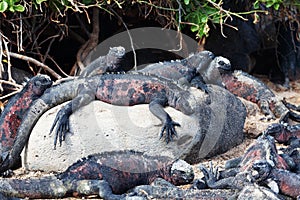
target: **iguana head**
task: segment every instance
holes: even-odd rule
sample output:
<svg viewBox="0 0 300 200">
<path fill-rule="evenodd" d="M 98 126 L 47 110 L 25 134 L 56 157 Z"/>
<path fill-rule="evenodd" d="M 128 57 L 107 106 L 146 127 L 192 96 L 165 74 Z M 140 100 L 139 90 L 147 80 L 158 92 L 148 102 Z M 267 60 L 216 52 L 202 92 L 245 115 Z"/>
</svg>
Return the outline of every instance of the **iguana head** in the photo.
<svg viewBox="0 0 300 200">
<path fill-rule="evenodd" d="M 212 62 L 215 57 L 215 56 L 212 52 L 206 50 L 202 51 L 192 54 L 187 58 L 182 61 L 187 63 L 185 64 L 188 65 L 190 67 L 197 69 L 197 70 L 207 68 L 208 64 L 209 66 L 210 62 Z"/>
<path fill-rule="evenodd" d="M 52 81 L 49 76 L 45 75 L 37 75 L 28 81 L 31 83 L 31 86 L 34 94 L 38 96 L 41 96 L 47 88 L 51 87 L 53 82 Z M 27 85 L 29 85 L 28 83 Z"/>
<path fill-rule="evenodd" d="M 221 56 L 217 56 L 219 57 L 215 57 L 213 61 L 211 61 L 209 65 L 205 68 L 197 68 L 197 72 L 202 76 L 205 83 L 215 84 L 221 86 L 223 86 L 222 82 L 222 78 L 221 76 L 222 74 L 230 71 L 231 69 L 231 65 L 229 60 L 228 59 Z"/>
<path fill-rule="evenodd" d="M 230 61 L 226 58 L 221 56 L 216 57 L 212 62 L 211 61 L 210 67 L 216 68 L 221 72 L 226 71 L 230 71 L 231 69 L 231 65 Z"/>
<path fill-rule="evenodd" d="M 171 177 L 171 182 L 175 185 L 179 185 L 186 184 L 192 182 L 194 178 L 194 174 L 192 166 L 183 160 L 178 159 L 180 160 L 175 161 L 172 165 L 170 173 Z"/>
<path fill-rule="evenodd" d="M 273 167 L 272 166 L 267 160 L 256 160 L 253 164 L 251 168 L 251 174 L 256 181 L 258 182 L 266 180 L 268 178 Z"/>
</svg>

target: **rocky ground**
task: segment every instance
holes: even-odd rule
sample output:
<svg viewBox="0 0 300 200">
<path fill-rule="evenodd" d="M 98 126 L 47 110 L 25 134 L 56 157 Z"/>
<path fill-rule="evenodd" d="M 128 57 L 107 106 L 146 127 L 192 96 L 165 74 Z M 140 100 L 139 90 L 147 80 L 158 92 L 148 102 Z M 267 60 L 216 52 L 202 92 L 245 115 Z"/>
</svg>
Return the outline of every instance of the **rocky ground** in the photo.
<svg viewBox="0 0 300 200">
<path fill-rule="evenodd" d="M 217 164 L 221 169 L 224 164 L 226 160 L 237 157 L 242 155 L 244 151 L 249 145 L 257 136 L 269 124 L 274 123 L 277 121 L 266 122 L 261 120 L 264 116 L 261 115 L 256 105 L 247 103 L 246 107 L 247 107 L 249 115 L 247 117 L 244 129 L 246 137 L 245 141 L 241 144 L 232 149 L 225 153 L 214 157 L 209 159 L 203 160 L 202 164 L 207 165 L 211 162 L 216 166 Z M 280 98 L 286 97 L 287 101 L 295 104 L 300 106 L 300 80 L 291 82 L 291 88 L 287 90 L 279 85 L 273 83 L 269 81 L 264 77 L 259 78 L 264 81 Z M 19 169 L 14 176 L 15 178 L 19 178 L 38 177 L 46 174 L 40 171 L 31 172 L 27 172 L 23 169 Z M 194 165 L 195 175 L 196 175 L 195 179 L 203 177 L 198 168 L 198 164 Z M 65 200 L 73 200 L 77 198 L 65 198 Z M 182 187 L 183 188 L 190 188 L 190 184 Z"/>
</svg>

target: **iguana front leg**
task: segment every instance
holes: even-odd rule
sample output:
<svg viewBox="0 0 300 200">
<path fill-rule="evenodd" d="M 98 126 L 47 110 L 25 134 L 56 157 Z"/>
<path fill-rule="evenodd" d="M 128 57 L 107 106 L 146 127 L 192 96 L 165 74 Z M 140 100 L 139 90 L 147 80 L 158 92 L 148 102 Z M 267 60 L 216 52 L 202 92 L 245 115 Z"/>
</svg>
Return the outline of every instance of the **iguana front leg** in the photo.
<svg viewBox="0 0 300 200">
<path fill-rule="evenodd" d="M 160 119 L 163 124 L 162 130 L 161 130 L 159 138 L 160 140 L 162 137 L 164 132 L 166 132 L 166 140 L 165 138 L 166 143 L 173 140 L 173 136 L 174 134 L 177 138 L 177 133 L 175 129 L 175 126 L 180 126 L 180 124 L 176 122 L 175 123 L 166 111 L 165 111 L 163 106 L 167 103 L 164 102 L 166 102 L 164 98 L 156 98 L 156 99 L 150 102 L 149 107 L 150 110 L 152 114 L 153 114 Z"/>
<path fill-rule="evenodd" d="M 79 94 L 74 99 L 62 108 L 61 109 L 57 114 L 50 131 L 51 134 L 56 126 L 54 141 L 54 148 L 56 148 L 57 140 L 58 138 L 60 146 L 65 137 L 65 135 L 70 129 L 69 117 L 73 112 L 95 100 L 95 94 L 94 92 L 88 84 L 83 84 L 78 88 Z"/>
<path fill-rule="evenodd" d="M 201 90 L 208 94 L 208 88 L 203 79 L 203 76 L 202 78 L 199 74 L 199 76 L 197 76 L 191 80 L 191 86 L 196 87 L 196 88 Z"/>
</svg>

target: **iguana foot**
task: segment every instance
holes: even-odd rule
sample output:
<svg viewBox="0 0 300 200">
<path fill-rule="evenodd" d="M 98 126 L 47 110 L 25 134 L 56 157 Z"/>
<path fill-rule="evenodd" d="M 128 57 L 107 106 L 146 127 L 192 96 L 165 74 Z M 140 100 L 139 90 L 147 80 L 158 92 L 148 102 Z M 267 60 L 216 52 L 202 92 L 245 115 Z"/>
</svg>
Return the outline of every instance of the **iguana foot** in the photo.
<svg viewBox="0 0 300 200">
<path fill-rule="evenodd" d="M 202 171 L 206 185 L 210 188 L 215 188 L 213 189 L 217 188 L 214 186 L 215 184 L 218 180 L 219 175 L 218 168 L 214 169 L 212 165 L 212 163 L 210 163 L 210 168 L 208 169 L 202 165 L 199 166 L 200 171 Z"/>
<path fill-rule="evenodd" d="M 202 78 L 199 76 L 191 80 L 191 84 L 192 86 L 197 88 L 198 89 L 202 90 L 203 91 L 207 94 L 208 94 L 209 90 L 207 86 L 204 82 L 203 78 Z"/>
<path fill-rule="evenodd" d="M 57 142 L 58 138 L 59 140 L 60 147 L 63 140 L 64 141 L 66 133 L 69 132 L 70 129 L 69 118 L 71 114 L 69 106 L 68 105 L 64 107 L 63 107 L 57 114 L 52 126 L 50 130 L 50 134 L 52 133 L 56 125 L 57 125 L 55 132 L 54 143 L 54 150 L 56 147 Z"/>
<path fill-rule="evenodd" d="M 168 118 L 166 122 L 164 124 L 160 133 L 160 135 L 159 139 L 161 139 L 163 137 L 163 133 L 166 132 L 165 140 L 167 144 L 171 141 L 173 141 L 173 135 L 177 137 L 178 137 L 177 133 L 175 129 L 175 126 L 179 126 L 180 128 L 180 124 L 176 122 L 175 122 Z"/>
</svg>

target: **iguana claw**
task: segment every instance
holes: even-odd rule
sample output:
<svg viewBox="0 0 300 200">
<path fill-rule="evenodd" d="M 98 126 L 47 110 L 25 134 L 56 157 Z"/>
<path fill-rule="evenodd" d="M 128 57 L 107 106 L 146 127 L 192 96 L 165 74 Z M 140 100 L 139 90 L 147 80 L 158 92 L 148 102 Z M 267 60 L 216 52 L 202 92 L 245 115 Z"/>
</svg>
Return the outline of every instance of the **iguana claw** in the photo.
<svg viewBox="0 0 300 200">
<path fill-rule="evenodd" d="M 163 134 L 166 130 L 166 138 L 165 140 L 168 145 L 169 141 L 173 141 L 173 136 L 174 134 L 177 138 L 178 137 L 177 133 L 175 129 L 175 126 L 179 126 L 180 128 L 180 124 L 176 122 L 175 122 L 170 119 L 171 120 L 167 120 L 167 122 L 165 122 L 160 133 L 160 135 L 159 139 L 161 139 L 163 136 Z"/>
<path fill-rule="evenodd" d="M 54 149 L 56 148 L 57 140 L 59 140 L 60 147 L 63 140 L 64 142 L 65 137 L 65 134 L 70 131 L 69 117 L 71 114 L 69 111 L 69 110 L 68 106 L 66 106 L 60 110 L 57 114 L 52 126 L 50 130 L 50 134 L 52 133 L 56 125 L 57 125 L 57 127 L 55 131 L 54 142 Z"/>
</svg>

